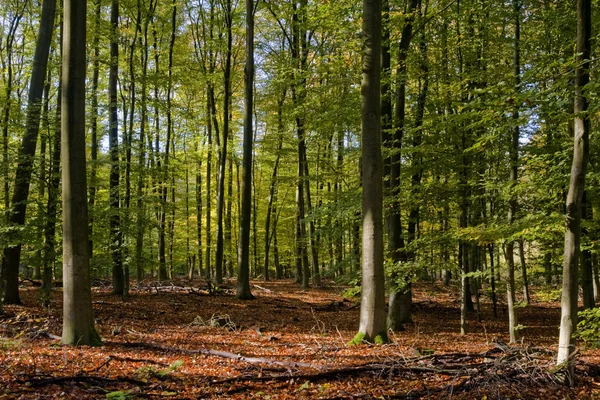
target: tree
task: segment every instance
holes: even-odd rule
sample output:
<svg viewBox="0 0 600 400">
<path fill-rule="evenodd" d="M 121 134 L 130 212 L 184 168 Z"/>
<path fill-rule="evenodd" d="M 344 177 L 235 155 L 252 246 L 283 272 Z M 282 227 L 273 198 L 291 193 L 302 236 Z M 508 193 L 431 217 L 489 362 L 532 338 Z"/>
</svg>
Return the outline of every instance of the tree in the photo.
<svg viewBox="0 0 600 400">
<path fill-rule="evenodd" d="M 589 73 L 591 53 L 591 0 L 577 0 L 577 40 L 576 53 L 574 119 L 574 138 L 573 157 L 569 187 L 566 204 L 567 210 L 567 216 L 564 247 L 563 275 L 561 305 L 561 318 L 558 351 L 557 364 L 565 366 L 567 370 L 567 378 L 572 384 L 574 377 L 574 363 L 572 357 L 575 347 L 575 339 L 573 335 L 577 326 L 578 296 L 578 266 L 580 255 L 581 221 L 581 209 L 585 184 L 586 169 L 589 156 L 589 140 L 590 120 L 586 112 L 588 108 L 588 99 L 584 90 L 589 81 Z"/>
<path fill-rule="evenodd" d="M 56 0 L 44 0 L 41 19 L 36 47 L 30 84 L 27 110 L 26 131 L 23 137 L 20 149 L 13 194 L 11 201 L 14 209 L 9 215 L 8 222 L 16 228 L 25 224 L 26 211 L 33 165 L 33 160 L 35 155 L 40 124 L 41 103 L 44 86 L 44 81 L 46 77 L 48 60 L 54 25 L 56 6 Z M 6 288 L 4 295 L 4 302 L 12 304 L 20 304 L 18 278 L 21 253 L 21 242 L 4 248 L 4 256 L 2 260 L 2 279 L 5 280 Z"/>
<path fill-rule="evenodd" d="M 353 340 L 354 344 L 363 340 L 378 343 L 387 342 L 383 256 L 383 170 L 381 148 L 381 108 L 380 99 L 381 13 L 382 7 L 381 0 L 363 0 L 363 46 L 361 98 L 362 142 L 362 183 L 363 187 L 362 202 L 362 255 L 362 285 L 359 332 Z"/>
<path fill-rule="evenodd" d="M 240 299 L 250 299 L 254 298 L 250 290 L 249 279 L 250 271 L 249 264 L 250 242 L 251 203 L 253 132 L 252 126 L 253 100 L 254 70 L 254 19 L 255 9 L 254 0 L 246 0 L 246 65 L 244 71 L 244 121 L 242 175 L 242 195 L 240 215 L 240 237 L 238 251 L 238 273 L 236 291 L 236 297 Z"/>
<path fill-rule="evenodd" d="M 100 343 L 100 338 L 95 329 L 93 315 L 90 282 L 89 257 L 85 145 L 85 89 L 86 67 L 86 16 L 87 2 L 76 0 L 67 0 L 64 4 L 63 64 L 61 118 L 62 136 L 61 143 L 63 214 L 63 321 L 62 343 L 70 345 L 96 345 Z"/>
<path fill-rule="evenodd" d="M 124 283 L 122 249 L 122 230 L 120 212 L 120 177 L 119 154 L 118 131 L 118 102 L 117 98 L 118 60 L 119 55 L 118 38 L 119 4 L 119 0 L 111 0 L 111 7 L 110 61 L 109 74 L 109 150 L 111 163 L 110 168 L 110 192 L 109 196 L 110 212 L 110 249 L 112 256 L 112 272 L 113 294 L 124 295 Z"/>
</svg>

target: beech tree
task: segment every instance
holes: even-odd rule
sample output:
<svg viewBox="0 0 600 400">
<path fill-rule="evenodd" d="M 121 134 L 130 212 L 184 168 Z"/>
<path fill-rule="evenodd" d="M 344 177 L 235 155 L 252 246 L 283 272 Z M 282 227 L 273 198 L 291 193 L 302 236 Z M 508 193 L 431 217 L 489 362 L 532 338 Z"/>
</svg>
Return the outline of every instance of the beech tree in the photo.
<svg viewBox="0 0 600 400">
<path fill-rule="evenodd" d="M 252 170 L 253 128 L 252 122 L 253 108 L 254 62 L 254 21 L 255 7 L 254 0 L 246 0 L 246 64 L 244 72 L 244 122 L 242 188 L 242 198 L 240 214 L 240 238 L 238 250 L 238 271 L 236 297 L 243 299 L 251 299 L 254 297 L 251 292 L 249 283 L 250 269 L 249 263 L 250 243 L 251 204 Z"/>
<path fill-rule="evenodd" d="M 574 335 L 577 324 L 578 298 L 578 265 L 580 257 L 581 231 L 581 210 L 584 191 L 586 170 L 589 156 L 589 141 L 590 119 L 586 112 L 588 108 L 588 98 L 584 90 L 589 81 L 589 73 L 591 53 L 591 29 L 592 25 L 591 0 L 577 0 L 577 37 L 575 79 L 574 124 L 574 136 L 573 157 L 569 187 L 566 205 L 567 215 L 564 248 L 563 279 L 562 286 L 560 335 L 558 349 L 557 364 L 566 366 L 568 380 L 572 382 L 574 378 L 574 364 L 572 356 L 575 350 L 575 340 Z"/>
<path fill-rule="evenodd" d="M 362 154 L 362 184 L 363 188 L 362 203 L 362 284 L 359 332 L 353 340 L 355 344 L 363 340 L 378 343 L 387 342 L 383 256 L 383 170 L 381 150 L 381 124 L 380 85 L 381 27 L 382 7 L 381 0 L 363 0 L 363 54 L 362 64 L 363 68 L 361 88 Z"/>
<path fill-rule="evenodd" d="M 54 25 L 56 6 L 56 0 L 44 0 L 42 8 L 42 13 L 37 40 L 29 89 L 27 108 L 26 130 L 21 143 L 13 193 L 11 201 L 14 208 L 9 214 L 8 223 L 14 226 L 10 229 L 16 230 L 25 224 L 27 204 L 34 159 L 39 133 L 42 104 L 42 96 L 44 89 L 44 81 L 47 75 L 47 67 Z M 19 288 L 19 268 L 22 244 L 20 239 L 19 242 L 5 247 L 0 270 L 3 282 L 0 286 L 0 298 L 4 298 L 4 303 L 20 304 Z M 3 283 L 7 289 L 2 293 Z"/>
<path fill-rule="evenodd" d="M 85 142 L 85 101 L 86 51 L 86 17 L 87 3 L 77 0 L 66 0 L 64 4 L 63 28 L 62 79 L 62 113 L 61 118 L 62 136 L 61 143 L 63 223 L 63 321 L 62 343 L 70 345 L 96 345 L 100 343 L 100 338 L 95 329 L 94 324 L 90 283 L 86 173 Z"/>
</svg>

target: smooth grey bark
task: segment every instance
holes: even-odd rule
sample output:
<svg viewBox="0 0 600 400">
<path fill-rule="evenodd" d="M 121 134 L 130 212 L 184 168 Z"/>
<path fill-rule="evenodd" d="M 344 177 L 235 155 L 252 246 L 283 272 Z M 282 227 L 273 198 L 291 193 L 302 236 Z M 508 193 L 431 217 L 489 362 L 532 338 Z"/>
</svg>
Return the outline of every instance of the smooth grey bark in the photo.
<svg viewBox="0 0 600 400">
<path fill-rule="evenodd" d="M 253 0 L 245 0 L 246 10 L 246 63 L 244 71 L 244 113 L 242 175 L 241 200 L 238 257 L 238 273 L 236 289 L 236 298 L 245 300 L 254 299 L 249 286 L 250 271 L 249 259 L 250 245 L 251 200 L 252 178 L 253 118 L 254 55 L 254 18 L 255 8 Z"/>
<path fill-rule="evenodd" d="M 109 247 L 112 258 L 112 283 L 113 285 L 112 294 L 122 295 L 124 288 L 124 282 L 122 252 L 122 235 L 120 211 L 120 170 L 118 128 L 118 100 L 117 95 L 118 61 L 119 54 L 118 43 L 118 34 L 119 4 L 118 0 L 111 0 L 111 7 L 110 59 L 109 66 L 109 134 L 110 176 L 109 201 L 110 211 L 110 242 Z"/>
<path fill-rule="evenodd" d="M 42 7 L 42 13 L 36 45 L 29 88 L 25 132 L 19 149 L 16 172 L 14 180 L 14 189 L 11 201 L 13 207 L 8 217 L 8 225 L 15 229 L 25 224 L 26 211 L 34 160 L 39 133 L 42 99 L 47 71 L 48 60 L 54 25 L 56 10 L 56 0 L 44 0 Z M 2 260 L 2 276 L 5 284 L 4 299 L 4 304 L 20 304 L 19 289 L 19 267 L 21 251 L 21 243 L 11 244 L 4 249 L 4 256 Z"/>
<path fill-rule="evenodd" d="M 385 280 L 383 262 L 383 168 L 381 149 L 381 106 L 380 102 L 381 50 L 381 29 L 382 7 L 381 0 L 363 0 L 363 21 L 362 25 L 363 35 L 362 73 L 361 94 L 361 110 L 362 132 L 361 138 L 362 156 L 362 281 L 359 331 L 353 342 L 363 341 L 378 342 L 387 342 L 385 300 Z"/>
<path fill-rule="evenodd" d="M 588 108 L 588 100 L 584 92 L 585 87 L 589 81 L 589 74 L 591 51 L 591 0 L 577 0 L 577 35 L 575 80 L 574 123 L 574 141 L 573 156 L 569 188 L 566 201 L 567 213 L 565 237 L 561 306 L 561 318 L 557 359 L 557 365 L 566 366 L 567 378 L 572 384 L 574 380 L 574 362 L 572 355 L 575 350 L 575 339 L 573 335 L 577 327 L 578 267 L 580 252 L 581 224 L 581 207 L 585 184 L 585 178 L 587 162 L 589 155 L 589 138 L 590 120 L 586 112 Z"/>
<path fill-rule="evenodd" d="M 62 116 L 61 120 L 62 134 L 61 146 L 63 219 L 63 320 L 62 343 L 70 345 L 100 345 L 100 338 L 94 327 L 90 282 L 86 174 L 85 129 L 86 30 L 86 13 L 87 3 L 79 0 L 65 0 L 64 5 L 64 14 L 62 96 Z"/>
</svg>

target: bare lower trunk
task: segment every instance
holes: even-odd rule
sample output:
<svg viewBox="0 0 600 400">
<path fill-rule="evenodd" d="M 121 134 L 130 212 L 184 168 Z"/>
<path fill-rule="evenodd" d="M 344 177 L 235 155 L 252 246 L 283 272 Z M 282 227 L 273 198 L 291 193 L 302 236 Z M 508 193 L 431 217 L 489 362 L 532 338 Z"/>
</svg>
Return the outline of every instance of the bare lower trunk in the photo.
<svg viewBox="0 0 600 400">
<path fill-rule="evenodd" d="M 578 15 L 577 34 L 577 51 L 575 76 L 574 135 L 574 148 L 569 189 L 566 202 L 567 212 L 564 251 L 563 276 L 561 306 L 561 319 L 557 360 L 557 365 L 566 365 L 568 373 L 568 380 L 572 383 L 574 379 L 574 361 L 571 356 L 575 350 L 575 339 L 573 335 L 577 326 L 578 266 L 580 251 L 581 221 L 581 207 L 585 184 L 586 167 L 589 154 L 589 132 L 590 124 L 589 117 L 586 113 L 588 106 L 588 101 L 584 94 L 584 88 L 589 80 L 589 63 L 591 52 L 591 0 L 577 0 Z"/>
<path fill-rule="evenodd" d="M 95 345 L 101 342 L 94 326 L 90 282 L 87 203 L 86 188 L 85 131 L 85 117 L 86 25 L 86 3 L 78 0 L 66 0 L 64 6 L 63 69 L 64 73 L 62 81 L 63 92 L 62 105 L 62 142 L 61 151 L 62 165 L 63 234 L 63 320 L 62 343 L 70 345 Z"/>
</svg>

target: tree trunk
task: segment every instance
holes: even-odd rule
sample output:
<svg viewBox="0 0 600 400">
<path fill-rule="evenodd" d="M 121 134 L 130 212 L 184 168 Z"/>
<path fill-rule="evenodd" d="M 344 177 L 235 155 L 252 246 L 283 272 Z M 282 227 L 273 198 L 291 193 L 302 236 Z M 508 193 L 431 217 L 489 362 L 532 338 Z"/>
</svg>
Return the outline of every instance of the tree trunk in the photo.
<svg viewBox="0 0 600 400">
<path fill-rule="evenodd" d="M 405 122 L 406 82 L 407 68 L 406 59 L 412 36 L 414 11 L 419 4 L 418 0 L 411 0 L 407 8 L 408 17 L 403 28 L 398 53 L 398 65 L 396 73 L 396 105 L 393 130 L 393 135 L 386 135 L 389 141 L 386 145 L 390 147 L 394 153 L 386 162 L 389 166 L 389 185 L 388 195 L 392 197 L 391 205 L 387 212 L 386 224 L 388 236 L 388 251 L 395 266 L 406 261 L 405 243 L 402 233 L 401 214 L 399 197 L 400 185 L 401 157 L 400 151 L 403 139 Z M 403 329 L 402 323 L 410 321 L 411 298 L 412 298 L 410 284 L 406 283 L 404 288 L 393 287 L 390 291 L 388 302 L 387 327 L 398 332 Z M 392 282 L 397 280 L 397 274 L 393 273 Z M 386 104 L 383 111 L 391 113 Z M 389 47 L 382 48 L 389 53 Z M 389 116 L 384 116 L 384 121 L 388 120 Z M 383 59 L 388 63 L 387 56 Z"/>
<path fill-rule="evenodd" d="M 518 241 L 519 245 L 519 249 L 520 261 L 522 270 L 523 288 L 523 294 L 525 303 L 528 305 L 530 304 L 529 283 L 528 278 L 526 262 L 524 247 L 524 242 L 522 239 Z"/>
<path fill-rule="evenodd" d="M 90 124 L 91 136 L 91 166 L 88 204 L 89 210 L 89 233 L 90 237 L 89 241 L 90 255 L 90 259 L 93 255 L 94 245 L 93 237 L 94 217 L 95 202 L 97 190 L 96 184 L 97 178 L 98 128 L 98 92 L 99 70 L 100 49 L 99 45 L 101 13 L 101 0 L 97 0 L 95 7 L 94 32 L 93 42 L 92 75 L 91 100 L 91 120 Z"/>
<path fill-rule="evenodd" d="M 86 45 L 86 3 L 78 0 L 66 0 L 64 4 L 63 71 L 62 116 L 61 120 L 62 134 L 61 156 L 62 162 L 63 234 L 63 320 L 62 343 L 70 345 L 100 345 L 100 338 L 95 329 L 94 323 L 90 282 L 87 202 L 86 194 L 85 111 Z"/>
<path fill-rule="evenodd" d="M 254 298 L 250 290 L 249 280 L 250 270 L 249 262 L 250 240 L 251 200 L 252 176 L 252 164 L 253 130 L 252 122 L 253 118 L 254 52 L 254 0 L 245 0 L 246 10 L 246 65 L 244 71 L 244 118 L 242 188 L 241 193 L 240 232 L 238 252 L 238 273 L 236 291 L 236 297 L 245 300 Z"/>
<path fill-rule="evenodd" d="M 117 95 L 118 61 L 119 54 L 118 47 L 118 32 L 119 4 L 118 0 L 111 0 L 111 19 L 109 85 L 109 150 L 111 163 L 110 172 L 110 188 L 109 193 L 110 215 L 110 243 L 109 250 L 112 257 L 112 281 L 113 285 L 112 294 L 123 295 L 124 283 L 122 252 L 122 234 L 120 216 L 120 181 L 118 130 L 118 106 Z"/>
<path fill-rule="evenodd" d="M 138 176 L 136 194 L 137 200 L 136 231 L 136 244 L 135 251 L 137 284 L 140 285 L 144 275 L 144 258 L 143 254 L 144 240 L 145 209 L 144 200 L 145 175 L 146 154 L 145 150 L 146 132 L 146 127 L 148 123 L 147 112 L 147 81 L 148 59 L 148 28 L 150 16 L 148 15 L 144 21 L 143 30 L 143 34 L 140 38 L 141 43 L 140 50 L 140 57 L 142 61 L 141 92 L 140 109 L 141 107 L 140 124 L 140 130 L 138 148 Z M 148 10 L 153 11 L 153 2 L 151 1 Z M 138 1 L 138 9 L 141 10 L 141 5 Z M 141 15 L 140 10 L 137 15 Z"/>
<path fill-rule="evenodd" d="M 581 254 L 582 260 L 581 259 L 582 277 L 583 301 L 584 309 L 590 309 L 594 308 L 595 304 L 593 274 L 592 255 L 591 250 L 586 245 L 586 248 L 582 250 Z M 582 219 L 592 223 L 592 208 L 587 199 L 587 193 L 584 191 L 582 203 Z M 583 228 L 581 233 L 585 236 L 590 235 L 587 229 Z M 591 242 L 592 238 L 587 237 L 588 242 Z"/>
<path fill-rule="evenodd" d="M 365 340 L 371 342 L 382 343 L 387 341 L 383 257 L 383 170 L 381 150 L 381 106 L 380 101 L 381 9 L 381 0 L 363 0 L 363 21 L 362 25 L 364 37 L 362 67 L 361 104 L 362 138 L 362 198 L 363 232 L 362 287 L 359 332 L 353 340 L 354 344 Z"/>
<path fill-rule="evenodd" d="M 589 75 L 591 48 L 591 0 L 577 0 L 577 39 L 575 79 L 574 126 L 574 146 L 569 189 L 566 202 L 567 214 L 565 238 L 561 308 L 561 320 L 558 349 L 557 364 L 567 366 L 568 380 L 574 381 L 574 361 L 571 356 L 575 349 L 575 340 L 573 336 L 577 325 L 578 271 L 578 265 L 580 253 L 581 219 L 581 207 L 585 184 L 586 167 L 589 154 L 589 134 L 590 122 L 589 117 L 586 113 L 588 106 L 588 101 L 583 91 L 589 80 Z"/>
<path fill-rule="evenodd" d="M 47 67 L 50 47 L 54 25 L 56 6 L 56 0 L 44 0 L 42 8 L 42 14 L 34 57 L 29 89 L 25 131 L 19 151 L 17 168 L 14 181 L 14 190 L 11 201 L 13 209 L 8 218 L 8 223 L 12 228 L 17 229 L 25 224 L 26 211 L 31 177 L 39 132 L 41 108 L 44 83 L 47 73 Z M 3 280 L 6 285 L 4 293 L 4 304 L 21 304 L 18 290 L 19 268 L 21 249 L 21 243 L 11 243 L 4 250 L 2 272 Z"/>
<path fill-rule="evenodd" d="M 219 166 L 217 188 L 217 212 L 216 249 L 215 284 L 221 284 L 223 280 L 224 250 L 223 215 L 225 201 L 224 197 L 225 193 L 225 178 L 226 170 L 228 137 L 229 131 L 231 84 L 231 66 L 233 39 L 232 25 L 233 14 L 231 0 L 224 1 L 224 15 L 227 34 L 227 48 L 225 58 L 225 66 L 223 80 L 224 87 L 223 130 L 223 137 L 222 146 L 219 159 Z"/>
<path fill-rule="evenodd" d="M 273 236 L 271 229 L 271 218 L 274 208 L 274 202 L 276 197 L 278 169 L 283 141 L 283 132 L 278 129 L 278 140 L 275 163 L 274 165 L 269 188 L 269 194 L 265 224 L 265 243 L 264 258 L 263 273 L 265 281 L 269 281 L 269 254 L 271 239 Z M 285 98 L 285 90 L 282 97 L 278 102 L 278 114 L 279 120 L 281 119 L 282 105 Z M 277 279 L 281 278 L 280 273 L 277 273 Z"/>
</svg>

